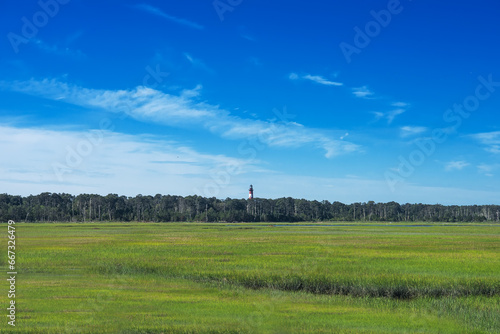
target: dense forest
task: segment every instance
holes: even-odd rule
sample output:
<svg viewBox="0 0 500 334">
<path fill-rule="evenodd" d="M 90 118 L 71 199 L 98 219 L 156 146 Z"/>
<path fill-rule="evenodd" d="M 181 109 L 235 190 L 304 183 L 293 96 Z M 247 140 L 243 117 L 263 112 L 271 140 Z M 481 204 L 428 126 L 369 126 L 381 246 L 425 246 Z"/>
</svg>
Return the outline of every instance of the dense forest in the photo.
<svg viewBox="0 0 500 334">
<path fill-rule="evenodd" d="M 162 222 L 181 221 L 220 222 L 255 222 L 344 221 L 438 221 L 446 222 L 499 221 L 500 205 L 445 206 L 441 205 L 384 203 L 369 202 L 346 204 L 335 202 L 287 198 L 271 199 L 256 198 L 252 200 L 242 199 L 221 199 L 196 196 L 177 196 L 165 195 L 128 197 L 111 194 L 105 196 L 89 194 L 83 194 L 76 196 L 68 194 L 44 193 L 25 197 L 0 194 L 0 223 L 10 220 L 32 222 L 55 222 L 124 221 Z"/>
</svg>

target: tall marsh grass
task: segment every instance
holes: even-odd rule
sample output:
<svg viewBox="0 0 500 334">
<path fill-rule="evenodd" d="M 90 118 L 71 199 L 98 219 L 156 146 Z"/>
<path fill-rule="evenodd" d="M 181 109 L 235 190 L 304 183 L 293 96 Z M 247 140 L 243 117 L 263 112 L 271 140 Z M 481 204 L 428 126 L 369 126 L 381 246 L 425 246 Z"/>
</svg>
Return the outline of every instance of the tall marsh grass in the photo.
<svg viewBox="0 0 500 334">
<path fill-rule="evenodd" d="M 20 333 L 65 333 L 64 324 L 71 319 L 79 326 L 88 324 L 90 314 L 96 327 L 80 332 L 167 333 L 251 333 L 299 332 L 303 333 L 332 332 L 347 333 L 400 332 L 453 333 L 497 333 L 500 325 L 500 226 L 481 225 L 416 227 L 367 226 L 309 227 L 290 226 L 277 228 L 263 224 L 244 225 L 196 224 L 20 224 L 18 229 L 19 247 L 18 269 L 24 283 L 20 283 L 20 314 L 27 327 L 14 330 Z M 6 262 L 0 259 L 0 264 L 5 268 Z"/>
</svg>

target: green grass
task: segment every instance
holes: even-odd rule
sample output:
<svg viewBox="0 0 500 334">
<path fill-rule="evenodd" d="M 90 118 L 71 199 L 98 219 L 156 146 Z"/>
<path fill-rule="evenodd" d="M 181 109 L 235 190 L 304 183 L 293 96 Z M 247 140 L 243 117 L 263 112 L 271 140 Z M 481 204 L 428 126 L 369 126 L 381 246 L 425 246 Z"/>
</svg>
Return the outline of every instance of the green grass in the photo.
<svg viewBox="0 0 500 334">
<path fill-rule="evenodd" d="M 410 226 L 344 224 L 340 226 L 273 226 L 269 224 L 195 224 L 89 223 L 85 224 L 16 224 L 16 245 L 18 277 L 16 298 L 17 308 L 17 327 L 9 328 L 6 317 L 0 325 L 0 332 L 27 333 L 331 333 L 497 333 L 500 326 L 500 226 L 481 224 Z M 4 282 L 5 293 L 0 293 L 0 305 L 7 305 L 7 286 Z M 7 272 L 5 256 L 0 258 L 1 271 Z M 6 238 L 1 239 L 0 248 L 7 250 Z"/>
</svg>

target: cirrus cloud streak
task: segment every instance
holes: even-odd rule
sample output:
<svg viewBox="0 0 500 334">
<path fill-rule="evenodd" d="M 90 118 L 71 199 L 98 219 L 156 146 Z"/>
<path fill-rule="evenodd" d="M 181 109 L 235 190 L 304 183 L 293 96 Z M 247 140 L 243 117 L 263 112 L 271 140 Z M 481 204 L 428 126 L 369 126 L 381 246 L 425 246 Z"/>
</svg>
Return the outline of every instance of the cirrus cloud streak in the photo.
<svg viewBox="0 0 500 334">
<path fill-rule="evenodd" d="M 361 149 L 358 145 L 344 140 L 333 139 L 320 130 L 306 127 L 295 122 L 290 121 L 285 113 L 276 121 L 247 119 L 236 116 L 216 105 L 210 104 L 200 100 L 201 85 L 189 90 L 185 90 L 178 94 L 170 94 L 144 86 L 139 86 L 132 89 L 120 90 L 107 90 L 86 88 L 53 79 L 38 80 L 32 79 L 27 81 L 5 82 L 0 82 L 0 87 L 6 90 L 11 90 L 45 98 L 64 102 L 88 108 L 98 108 L 109 112 L 123 113 L 134 119 L 145 122 L 151 122 L 168 126 L 187 127 L 199 127 L 224 138 L 233 139 L 245 139 L 258 138 L 262 143 L 271 147 L 310 147 L 319 148 L 325 151 L 325 157 L 330 158 L 343 154 L 355 152 Z"/>
</svg>

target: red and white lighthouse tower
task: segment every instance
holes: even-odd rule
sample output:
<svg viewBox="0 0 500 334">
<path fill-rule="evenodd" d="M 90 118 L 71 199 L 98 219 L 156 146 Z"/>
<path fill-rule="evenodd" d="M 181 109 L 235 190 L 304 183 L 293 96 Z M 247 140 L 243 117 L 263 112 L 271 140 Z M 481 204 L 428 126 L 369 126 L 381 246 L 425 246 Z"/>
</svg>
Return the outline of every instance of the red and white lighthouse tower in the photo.
<svg viewBox="0 0 500 334">
<path fill-rule="evenodd" d="M 249 197 L 247 198 L 252 199 L 253 199 L 253 187 L 254 186 L 250 185 L 249 192 Z"/>
</svg>

